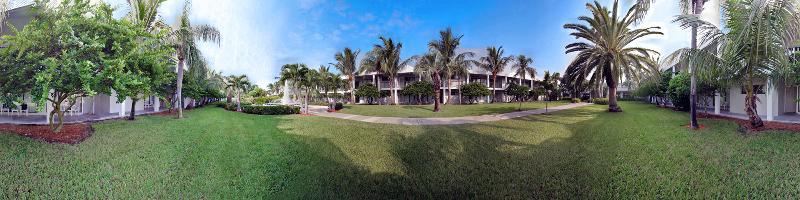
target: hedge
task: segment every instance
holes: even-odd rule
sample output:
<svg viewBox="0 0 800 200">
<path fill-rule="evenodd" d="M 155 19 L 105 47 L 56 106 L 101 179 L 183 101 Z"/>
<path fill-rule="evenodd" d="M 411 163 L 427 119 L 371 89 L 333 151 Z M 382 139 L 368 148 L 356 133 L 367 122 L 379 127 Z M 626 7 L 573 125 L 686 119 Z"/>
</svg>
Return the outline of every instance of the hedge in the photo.
<svg viewBox="0 0 800 200">
<path fill-rule="evenodd" d="M 579 98 L 572 98 L 571 101 L 571 103 L 580 103 L 581 101 L 581 99 Z"/>
<path fill-rule="evenodd" d="M 265 115 L 278 115 L 299 114 L 300 112 L 300 107 L 285 105 L 260 106 L 246 105 L 242 105 L 242 112 L 250 114 Z"/>
<path fill-rule="evenodd" d="M 593 100 L 592 98 L 592 103 L 600 105 L 608 105 L 608 100 L 609 102 L 608 98 L 594 98 Z"/>
</svg>

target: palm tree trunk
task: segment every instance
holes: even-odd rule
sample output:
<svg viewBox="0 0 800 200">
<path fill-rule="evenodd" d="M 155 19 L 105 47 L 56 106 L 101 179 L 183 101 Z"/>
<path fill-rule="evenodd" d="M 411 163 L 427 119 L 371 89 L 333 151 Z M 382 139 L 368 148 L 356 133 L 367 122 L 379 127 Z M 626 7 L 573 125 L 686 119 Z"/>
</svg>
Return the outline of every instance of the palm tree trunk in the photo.
<svg viewBox="0 0 800 200">
<path fill-rule="evenodd" d="M 236 91 L 237 95 L 237 111 L 239 112 L 243 111 L 241 109 L 241 97 L 240 90 L 237 89 Z"/>
<path fill-rule="evenodd" d="M 609 102 L 609 112 L 619 112 L 623 111 L 621 109 L 618 105 L 616 96 L 617 86 L 615 83 L 610 83 L 608 84 L 609 90 L 608 98 Z"/>
<path fill-rule="evenodd" d="M 353 104 L 355 104 L 355 94 L 354 96 L 355 90 L 354 92 L 355 87 L 354 78 L 353 79 L 354 74 L 352 74 L 347 78 L 349 79 L 350 87 L 351 99 L 350 103 Z"/>
<path fill-rule="evenodd" d="M 180 54 L 181 54 L 179 50 L 179 57 L 177 73 L 176 93 L 177 99 L 178 114 L 177 118 L 182 120 L 183 116 L 183 104 L 182 89 L 183 85 L 182 83 L 184 76 L 183 67 L 184 69 L 184 63 L 185 59 L 181 58 Z"/>
<path fill-rule="evenodd" d="M 439 112 L 441 104 L 440 106 L 441 84 L 441 77 L 440 77 L 438 72 L 434 72 L 433 75 L 433 82 L 435 95 L 434 96 L 434 108 L 433 112 Z"/>
<path fill-rule="evenodd" d="M 491 103 L 495 103 L 497 99 L 497 93 L 496 95 L 497 90 L 495 88 L 496 83 L 496 79 L 497 75 L 494 73 L 493 73 L 492 78 L 492 80 L 493 78 L 491 87 L 493 95 L 492 93 L 492 97 Z"/>
<path fill-rule="evenodd" d="M 694 70 L 694 63 L 690 63 L 689 69 L 690 75 L 690 126 L 693 130 L 699 128 L 699 125 L 697 121 L 696 103 L 697 103 L 696 74 Z M 691 48 L 696 50 L 697 46 L 697 26 L 692 26 L 691 31 Z M 697 1 L 693 1 L 692 9 L 694 14 L 699 14 L 698 6 L 701 6 L 701 3 Z"/>
<path fill-rule="evenodd" d="M 452 78 L 448 77 L 447 94 L 448 92 L 448 103 L 451 103 L 453 101 L 452 98 Z"/>
</svg>

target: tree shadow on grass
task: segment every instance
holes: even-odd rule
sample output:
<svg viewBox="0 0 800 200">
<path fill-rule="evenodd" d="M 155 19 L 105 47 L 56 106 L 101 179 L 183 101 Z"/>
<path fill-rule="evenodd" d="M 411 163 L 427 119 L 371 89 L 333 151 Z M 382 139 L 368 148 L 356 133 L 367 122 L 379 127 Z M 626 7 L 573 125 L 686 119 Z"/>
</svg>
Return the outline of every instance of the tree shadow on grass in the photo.
<svg viewBox="0 0 800 200">
<path fill-rule="evenodd" d="M 583 121 L 565 125 L 570 137 L 551 137 L 538 142 L 514 141 L 496 135 L 494 131 L 521 132 L 518 134 L 543 134 L 515 127 L 515 123 L 472 126 L 428 126 L 422 133 L 410 135 L 389 135 L 387 140 L 390 146 L 390 154 L 398 159 L 402 172 L 373 172 L 350 159 L 341 149 L 328 139 L 309 136 L 293 135 L 300 160 L 292 171 L 296 174 L 279 194 L 284 197 L 314 198 L 377 199 L 412 199 L 423 198 L 434 199 L 495 198 L 518 199 L 545 198 L 589 198 L 610 197 L 607 183 L 611 178 L 609 161 L 602 159 L 601 153 L 613 152 L 616 146 L 612 143 L 600 150 L 583 143 L 595 136 L 575 131 L 595 119 L 583 119 Z"/>
</svg>

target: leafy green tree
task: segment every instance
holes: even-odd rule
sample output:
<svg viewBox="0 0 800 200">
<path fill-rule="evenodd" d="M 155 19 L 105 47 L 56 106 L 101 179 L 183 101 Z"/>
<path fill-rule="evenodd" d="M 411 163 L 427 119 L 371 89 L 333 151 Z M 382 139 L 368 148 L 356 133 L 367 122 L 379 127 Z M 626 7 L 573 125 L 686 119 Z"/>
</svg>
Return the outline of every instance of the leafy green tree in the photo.
<svg viewBox="0 0 800 200">
<path fill-rule="evenodd" d="M 47 102 L 52 103 L 54 109 L 48 113 L 52 130 L 58 132 L 63 126 L 64 113 L 61 106 L 66 102 L 68 107 L 72 107 L 79 97 L 93 96 L 99 93 L 109 94 L 113 85 L 126 85 L 135 84 L 136 79 L 126 78 L 126 68 L 129 56 L 135 55 L 141 39 L 146 37 L 143 30 L 124 20 L 115 19 L 112 15 L 113 9 L 103 2 L 93 7 L 88 1 L 80 0 L 62 1 L 57 7 L 46 7 L 45 3 L 37 2 L 32 10 L 38 16 L 20 31 L 14 30 L 16 35 L 3 37 L 9 48 L 3 49 L 4 54 L 14 58 L 4 58 L 11 62 L 0 65 L 10 70 L 0 70 L 13 72 L 10 79 L 15 80 L 26 77 L 30 80 L 19 82 L 17 86 L 13 86 L 6 82 L 3 87 L 30 86 L 32 98 L 42 110 Z M 1 91 L 12 91 L 7 88 Z"/>
<path fill-rule="evenodd" d="M 175 64 L 171 62 L 169 57 L 174 53 L 171 47 L 164 45 L 160 41 L 159 36 L 143 32 L 143 36 L 138 36 L 139 44 L 128 56 L 125 64 L 120 75 L 114 77 L 114 82 L 111 87 L 117 92 L 118 102 L 123 102 L 127 97 L 131 97 L 131 109 L 128 119 L 135 120 L 137 102 L 143 97 L 148 97 L 152 95 L 159 95 L 158 89 L 169 83 L 172 79 L 168 74 L 172 73 L 169 66 Z"/>
<path fill-rule="evenodd" d="M 433 85 L 429 82 L 425 81 L 419 81 L 406 85 L 402 92 L 402 95 L 407 96 L 414 97 L 417 104 L 421 104 L 427 99 L 435 95 L 434 89 Z"/>
<path fill-rule="evenodd" d="M 519 76 L 520 77 L 518 85 L 522 85 L 522 80 L 523 80 L 528 76 L 534 77 L 537 73 L 536 69 L 532 66 L 530 66 L 534 63 L 533 59 L 524 55 L 518 55 L 518 56 L 514 58 L 515 64 L 514 62 L 513 68 L 515 72 L 515 76 Z"/>
<path fill-rule="evenodd" d="M 509 95 L 513 96 L 515 100 L 519 102 L 519 106 L 518 110 L 521 110 L 521 107 L 522 103 L 529 94 L 530 92 L 530 88 L 526 86 L 517 84 L 512 82 L 513 83 L 510 83 L 506 89 L 506 93 Z"/>
<path fill-rule="evenodd" d="M 642 77 L 655 71 L 659 65 L 651 58 L 659 53 L 651 49 L 632 46 L 632 43 L 649 35 L 663 35 L 657 31 L 660 27 L 632 28 L 633 24 L 641 18 L 636 17 L 642 10 L 641 2 L 637 2 L 623 16 L 618 9 L 620 3 L 615 0 L 611 10 L 603 6 L 597 1 L 593 4 L 587 4 L 587 9 L 593 14 L 589 16 L 582 16 L 578 18 L 587 24 L 565 24 L 563 28 L 575 31 L 569 35 L 583 40 L 566 45 L 566 53 L 578 52 L 577 56 L 568 66 L 566 72 L 570 74 L 580 74 L 579 78 L 587 78 L 594 85 L 600 85 L 603 81 L 609 87 L 609 112 L 622 112 L 622 110 L 617 104 L 616 91 L 620 81 L 624 79 L 638 82 Z"/>
<path fill-rule="evenodd" d="M 507 64 L 513 60 L 513 57 L 509 56 L 507 57 L 503 56 L 504 52 L 502 46 L 498 47 L 491 46 L 493 47 L 486 47 L 487 55 L 480 58 L 480 67 L 492 74 L 492 87 L 496 87 L 497 74 L 503 72 Z M 493 90 L 494 92 L 492 102 L 498 101 L 497 91 Z"/>
<path fill-rule="evenodd" d="M 468 100 L 467 102 L 470 104 L 477 102 L 478 98 L 484 97 L 490 95 L 491 93 L 488 88 L 484 84 L 478 83 L 472 82 L 474 83 L 465 84 L 461 86 L 462 96 Z"/>
<path fill-rule="evenodd" d="M 381 97 L 381 94 L 377 87 L 371 84 L 364 84 L 360 86 L 359 86 L 355 93 L 355 96 L 362 98 L 366 98 L 369 105 L 373 104 L 374 100 Z"/>
</svg>

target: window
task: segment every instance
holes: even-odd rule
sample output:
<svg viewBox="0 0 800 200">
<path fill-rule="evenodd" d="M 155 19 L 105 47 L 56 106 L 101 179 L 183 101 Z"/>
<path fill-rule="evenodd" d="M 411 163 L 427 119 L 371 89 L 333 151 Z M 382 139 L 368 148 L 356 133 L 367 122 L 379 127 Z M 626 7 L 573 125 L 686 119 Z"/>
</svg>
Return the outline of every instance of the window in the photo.
<svg viewBox="0 0 800 200">
<path fill-rule="evenodd" d="M 753 87 L 755 94 L 765 94 L 764 90 L 763 85 L 753 85 Z M 741 89 L 741 94 L 746 94 L 745 86 L 744 85 Z"/>
</svg>

